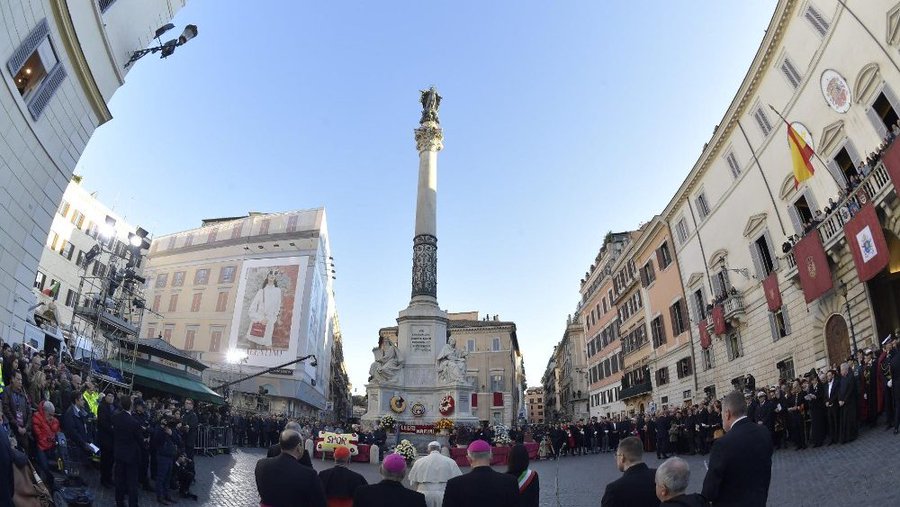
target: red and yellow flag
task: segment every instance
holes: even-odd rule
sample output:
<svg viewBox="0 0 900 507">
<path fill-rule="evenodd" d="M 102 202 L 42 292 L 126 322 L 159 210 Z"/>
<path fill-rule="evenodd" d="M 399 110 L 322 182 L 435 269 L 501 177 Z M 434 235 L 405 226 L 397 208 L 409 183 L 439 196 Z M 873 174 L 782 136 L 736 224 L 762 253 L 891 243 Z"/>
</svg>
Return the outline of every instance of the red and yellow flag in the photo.
<svg viewBox="0 0 900 507">
<path fill-rule="evenodd" d="M 814 169 L 810 159 L 814 156 L 814 150 L 810 147 L 790 124 L 786 122 L 787 128 L 788 140 L 791 152 L 793 166 L 795 189 L 799 186 L 800 183 L 810 178 L 814 175 Z"/>
</svg>

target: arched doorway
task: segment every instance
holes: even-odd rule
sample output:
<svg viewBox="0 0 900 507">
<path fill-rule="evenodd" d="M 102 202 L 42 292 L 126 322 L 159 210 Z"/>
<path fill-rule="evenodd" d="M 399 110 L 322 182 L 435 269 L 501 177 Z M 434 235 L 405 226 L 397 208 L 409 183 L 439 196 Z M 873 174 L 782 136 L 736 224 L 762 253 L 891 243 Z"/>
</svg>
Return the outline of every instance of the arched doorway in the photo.
<svg viewBox="0 0 900 507">
<path fill-rule="evenodd" d="M 826 349 L 829 361 L 829 365 L 834 364 L 839 364 L 845 360 L 850 354 L 850 340 L 848 327 L 846 321 L 842 315 L 838 314 L 834 314 L 826 321 L 825 330 Z"/>
</svg>

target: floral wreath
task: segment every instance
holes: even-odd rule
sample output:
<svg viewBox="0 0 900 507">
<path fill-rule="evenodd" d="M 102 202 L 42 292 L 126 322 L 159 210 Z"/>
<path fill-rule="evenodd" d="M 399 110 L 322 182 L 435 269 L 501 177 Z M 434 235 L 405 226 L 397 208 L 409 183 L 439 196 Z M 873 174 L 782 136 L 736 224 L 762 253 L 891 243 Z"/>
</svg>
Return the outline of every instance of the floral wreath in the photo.
<svg viewBox="0 0 900 507">
<path fill-rule="evenodd" d="M 439 411 L 442 415 L 449 415 L 453 413 L 455 406 L 455 401 L 452 395 L 448 394 L 443 396 L 440 402 Z"/>
<path fill-rule="evenodd" d="M 412 405 L 411 409 L 411 413 L 416 417 L 420 417 L 425 415 L 426 411 L 424 404 L 417 402 Z"/>
<path fill-rule="evenodd" d="M 393 412 L 398 413 L 402 413 L 406 408 L 406 401 L 400 396 L 394 396 L 390 398 L 390 407 Z"/>
</svg>

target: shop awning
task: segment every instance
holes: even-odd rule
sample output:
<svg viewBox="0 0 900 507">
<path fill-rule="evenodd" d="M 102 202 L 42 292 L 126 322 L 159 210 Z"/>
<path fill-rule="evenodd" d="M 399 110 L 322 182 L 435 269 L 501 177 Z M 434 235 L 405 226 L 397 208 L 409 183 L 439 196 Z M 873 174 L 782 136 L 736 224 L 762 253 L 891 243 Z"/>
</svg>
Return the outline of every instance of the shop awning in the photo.
<svg viewBox="0 0 900 507">
<path fill-rule="evenodd" d="M 147 387 L 202 401 L 221 405 L 225 403 L 224 398 L 209 388 L 201 382 L 139 364 L 132 365 L 124 362 L 120 366 L 123 371 L 133 372 L 134 376 L 134 382 Z"/>
</svg>

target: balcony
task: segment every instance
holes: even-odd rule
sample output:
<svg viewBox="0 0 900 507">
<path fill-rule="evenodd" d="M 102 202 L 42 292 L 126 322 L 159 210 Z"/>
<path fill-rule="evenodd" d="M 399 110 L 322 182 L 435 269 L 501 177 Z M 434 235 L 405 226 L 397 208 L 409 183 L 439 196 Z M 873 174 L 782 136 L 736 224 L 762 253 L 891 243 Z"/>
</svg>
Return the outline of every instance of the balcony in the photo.
<svg viewBox="0 0 900 507">
<path fill-rule="evenodd" d="M 652 392 L 652 384 L 649 380 L 645 382 L 627 387 L 623 386 L 620 392 L 619 398 L 623 400 L 641 395 Z"/>
<path fill-rule="evenodd" d="M 746 314 L 742 296 L 736 293 L 728 296 L 725 300 L 720 303 L 723 307 L 723 315 L 726 323 L 732 327 L 737 327 L 741 319 Z M 707 326 L 708 331 L 711 335 L 714 334 L 715 323 L 712 318 L 712 312 L 711 307 L 708 311 Z"/>
<path fill-rule="evenodd" d="M 845 245 L 846 241 L 843 231 L 843 226 L 853 216 L 848 208 L 853 207 L 857 209 L 871 201 L 876 207 L 881 204 L 894 188 L 889 174 L 883 162 L 879 161 L 875 167 L 851 193 L 838 204 L 836 211 L 831 212 L 817 227 L 826 253 L 833 254 Z M 796 261 L 792 252 L 787 254 L 785 258 L 788 268 L 785 273 L 788 278 L 793 278 L 798 276 Z"/>
</svg>

